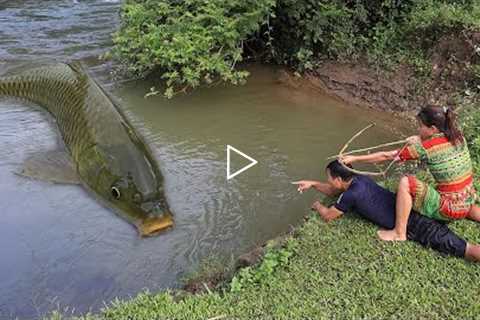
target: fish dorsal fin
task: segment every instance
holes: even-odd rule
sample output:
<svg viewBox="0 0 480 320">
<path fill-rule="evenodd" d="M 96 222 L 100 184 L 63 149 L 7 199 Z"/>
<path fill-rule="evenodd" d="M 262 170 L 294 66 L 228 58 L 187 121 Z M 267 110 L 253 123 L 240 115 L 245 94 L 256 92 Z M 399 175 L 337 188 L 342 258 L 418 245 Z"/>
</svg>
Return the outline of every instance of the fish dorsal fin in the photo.
<svg viewBox="0 0 480 320">
<path fill-rule="evenodd" d="M 83 81 L 86 83 L 91 76 L 88 71 L 86 67 L 79 61 L 73 61 L 65 64 L 76 74 L 78 80 Z"/>
<path fill-rule="evenodd" d="M 79 184 L 80 182 L 74 165 L 69 154 L 62 150 L 56 150 L 52 151 L 36 153 L 27 158 L 23 165 L 22 171 L 17 172 L 18 175 L 36 179 L 55 183 L 72 184 Z"/>
<path fill-rule="evenodd" d="M 84 74 L 86 73 L 86 69 L 80 61 L 72 61 L 66 64 L 73 70 L 78 73 Z"/>
</svg>

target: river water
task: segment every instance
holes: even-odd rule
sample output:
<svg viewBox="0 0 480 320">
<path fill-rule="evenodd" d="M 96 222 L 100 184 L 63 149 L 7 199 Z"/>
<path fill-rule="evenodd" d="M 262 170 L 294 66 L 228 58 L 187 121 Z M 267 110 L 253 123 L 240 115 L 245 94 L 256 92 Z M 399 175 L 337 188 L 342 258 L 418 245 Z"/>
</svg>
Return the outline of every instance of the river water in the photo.
<svg viewBox="0 0 480 320">
<path fill-rule="evenodd" d="M 56 309 L 75 314 L 97 310 L 116 297 L 127 298 L 143 290 L 157 291 L 179 286 L 183 277 L 198 266 L 203 259 L 230 259 L 300 223 L 310 205 L 318 196 L 311 191 L 303 195 L 297 194 L 290 182 L 302 178 L 320 179 L 324 177 L 325 157 L 335 153 L 352 134 L 374 120 L 379 124 L 359 140 L 357 145 L 370 145 L 391 140 L 395 136 L 388 121 L 371 112 L 349 107 L 311 90 L 290 88 L 278 82 L 279 70 L 259 65 L 247 66 L 252 74 L 246 86 L 223 86 L 206 88 L 169 100 L 159 97 L 143 98 L 152 84 L 145 81 L 130 82 L 114 86 L 108 75 L 111 65 L 97 61 L 96 57 L 111 46 L 110 35 L 117 27 L 119 2 L 114 1 L 0 1 L 0 67 L 4 69 L 21 62 L 45 58 L 61 60 L 80 59 L 90 66 L 90 71 L 117 96 L 128 116 L 152 146 L 166 180 L 166 194 L 175 217 L 175 228 L 154 238 L 141 239 L 132 227 L 105 208 L 79 186 L 60 185 L 23 178 L 15 175 L 28 155 L 58 148 L 58 133 L 47 115 L 37 107 L 12 100 L 0 99 L 0 319 L 32 319 Z M 230 180 L 226 179 L 226 144 L 233 146 L 258 160 L 258 165 Z M 232 167 L 239 169 L 244 163 L 240 157 L 232 156 Z"/>
</svg>

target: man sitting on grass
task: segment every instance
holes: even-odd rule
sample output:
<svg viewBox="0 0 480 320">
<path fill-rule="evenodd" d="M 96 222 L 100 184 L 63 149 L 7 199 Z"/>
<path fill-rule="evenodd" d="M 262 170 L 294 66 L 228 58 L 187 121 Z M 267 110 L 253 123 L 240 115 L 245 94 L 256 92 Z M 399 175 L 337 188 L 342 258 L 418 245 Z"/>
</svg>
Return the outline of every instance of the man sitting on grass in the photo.
<svg viewBox="0 0 480 320">
<path fill-rule="evenodd" d="M 296 182 L 299 193 L 313 187 L 318 191 L 329 196 L 335 196 L 340 195 L 335 205 L 327 207 L 316 201 L 312 206 L 326 222 L 339 218 L 347 211 L 354 211 L 366 219 L 386 229 L 393 229 L 395 225 L 395 205 L 396 199 L 395 194 L 377 184 L 369 177 L 351 173 L 336 160 L 329 163 L 326 168 L 327 182 L 312 181 L 304 180 Z M 443 253 L 467 259 L 476 262 L 480 262 L 480 245 L 470 244 L 450 230 L 446 224 L 429 218 L 412 211 L 408 221 L 407 230 L 407 239 L 415 241 L 426 247 L 430 247 Z"/>
</svg>

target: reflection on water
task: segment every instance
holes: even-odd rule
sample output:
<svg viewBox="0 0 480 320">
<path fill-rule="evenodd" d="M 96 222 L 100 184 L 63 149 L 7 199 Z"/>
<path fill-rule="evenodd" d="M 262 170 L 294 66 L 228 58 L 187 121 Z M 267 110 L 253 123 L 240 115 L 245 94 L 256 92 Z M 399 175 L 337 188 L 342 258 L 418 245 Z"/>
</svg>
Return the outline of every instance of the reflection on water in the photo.
<svg viewBox="0 0 480 320">
<path fill-rule="evenodd" d="M 111 64 L 99 61 L 98 57 L 110 48 L 112 44 L 111 35 L 115 32 L 119 22 L 119 14 L 120 0 L 0 0 L 0 72 L 11 64 L 41 59 L 52 59 L 63 61 L 81 60 L 90 67 L 90 71 L 107 82 Z"/>
<path fill-rule="evenodd" d="M 155 291 L 179 285 L 179 280 L 186 272 L 195 268 L 202 259 L 210 256 L 225 257 L 237 255 L 299 223 L 317 195 L 311 192 L 299 196 L 289 182 L 303 178 L 322 178 L 326 156 L 336 153 L 341 145 L 358 129 L 375 120 L 380 124 L 358 140 L 358 145 L 369 145 L 390 140 L 394 137 L 383 121 L 371 113 L 345 107 L 331 99 L 302 91 L 293 91 L 278 83 L 276 70 L 254 65 L 248 85 L 241 87 L 219 87 L 199 90 L 192 94 L 169 100 L 160 97 L 142 98 L 152 84 L 145 82 L 131 83 L 120 88 L 115 92 L 127 114 L 151 144 L 165 176 L 167 197 L 175 216 L 175 228 L 157 237 L 140 240 L 135 229 L 98 203 L 94 197 L 79 186 L 57 185 L 23 178 L 13 174 L 21 168 L 22 161 L 33 153 L 55 149 L 61 144 L 50 118 L 40 109 L 11 100 L 0 100 L 0 243 L 0 318 L 34 318 L 50 310 L 71 306 L 78 312 L 96 310 L 115 297 L 129 297 L 146 288 Z M 53 1 L 2 1 L 0 5 L 0 60 L 11 63 L 44 57 L 88 59 L 109 46 L 109 35 L 115 27 L 118 4 L 110 1 Z M 226 181 L 226 147 L 228 143 L 259 160 L 257 165 L 231 180 Z M 233 167 L 239 167 L 244 163 L 234 156 Z M 90 69 L 95 73 L 107 69 L 105 65 Z"/>
<path fill-rule="evenodd" d="M 28 60 L 36 56 L 45 56 L 68 59 L 82 58 L 88 56 L 92 56 L 103 52 L 111 43 L 111 34 L 116 28 L 118 21 L 117 9 L 120 1 L 104 1 L 81 0 L 75 1 L 71 0 L 55 1 L 49 0 L 45 1 L 29 0 L 24 1 L 12 0 L 2 0 L 0 4 L 0 57 L 4 60 Z"/>
</svg>

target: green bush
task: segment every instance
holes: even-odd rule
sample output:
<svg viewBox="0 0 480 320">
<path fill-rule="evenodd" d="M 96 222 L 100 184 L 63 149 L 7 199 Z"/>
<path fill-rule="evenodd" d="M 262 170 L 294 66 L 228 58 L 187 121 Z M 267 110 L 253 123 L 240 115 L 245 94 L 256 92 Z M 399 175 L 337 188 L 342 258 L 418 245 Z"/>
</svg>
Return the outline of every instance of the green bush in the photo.
<svg viewBox="0 0 480 320">
<path fill-rule="evenodd" d="M 240 292 L 245 286 L 257 284 L 271 280 L 271 278 L 275 276 L 275 272 L 278 268 L 287 266 L 290 258 L 295 254 L 295 242 L 290 239 L 283 248 L 275 249 L 269 248 L 262 261 L 258 267 L 247 267 L 240 270 L 236 276 L 234 276 L 231 282 L 230 287 L 231 292 Z"/>
<path fill-rule="evenodd" d="M 415 6 L 408 18 L 406 25 L 411 31 L 427 30 L 433 35 L 438 34 L 435 32 L 442 32 L 454 28 L 458 28 L 462 29 L 472 27 L 480 27 L 480 4 L 476 1 L 444 1 L 422 0 L 420 1 L 416 1 Z"/>
<path fill-rule="evenodd" d="M 160 72 L 161 78 L 165 80 L 167 88 L 165 94 L 169 97 L 174 96 L 174 88 L 196 87 L 203 83 L 209 84 L 217 79 L 236 84 L 244 80 L 248 74 L 246 71 L 239 71 L 235 69 L 236 64 L 242 60 L 243 48 L 243 41 L 260 29 L 261 25 L 267 21 L 272 8 L 275 4 L 275 0 L 244 0 L 240 1 L 230 0 L 190 0 L 186 1 L 158 0 L 129 0 L 124 3 L 121 13 L 122 26 L 114 37 L 115 46 L 113 54 L 127 66 L 129 71 L 136 75 L 144 76 L 155 71 Z"/>
<path fill-rule="evenodd" d="M 338 0 L 334 1 L 288 0 L 278 0 L 276 18 L 274 25 L 274 37 L 276 46 L 280 48 L 282 53 L 277 60 L 281 62 L 287 62 L 295 64 L 304 69 L 306 64 L 312 64 L 305 57 L 304 52 L 312 52 L 311 59 L 332 59 L 353 61 L 368 51 L 375 56 L 374 61 L 388 49 L 395 47 L 398 42 L 398 27 L 412 6 L 411 1 L 394 1 L 390 0 L 376 1 L 364 0 L 360 1 Z"/>
<path fill-rule="evenodd" d="M 441 36 L 467 29 L 480 29 L 480 3 L 476 1 L 452 1 L 418 0 L 401 1 L 391 0 L 372 1 L 364 0 L 353 1 L 349 0 L 325 0 L 321 1 L 301 0 L 278 0 L 276 11 L 277 18 L 273 23 L 277 62 L 294 64 L 301 69 L 311 69 L 317 60 L 330 59 L 354 62 L 360 57 L 366 57 L 370 63 L 384 68 L 399 62 L 411 62 L 414 67 L 423 74 L 428 51 Z"/>
<path fill-rule="evenodd" d="M 274 32 L 275 44 L 280 50 L 282 54 L 276 59 L 282 62 L 298 62 L 302 65 L 314 56 L 307 53 L 311 52 L 316 54 L 321 53 L 325 56 L 332 56 L 341 57 L 345 51 L 345 56 L 353 54 L 355 42 L 352 36 L 356 31 L 355 26 L 352 20 L 352 11 L 339 3 L 322 1 L 314 2 L 306 0 L 280 0 L 278 6 L 276 14 L 277 18 L 274 22 Z"/>
</svg>

